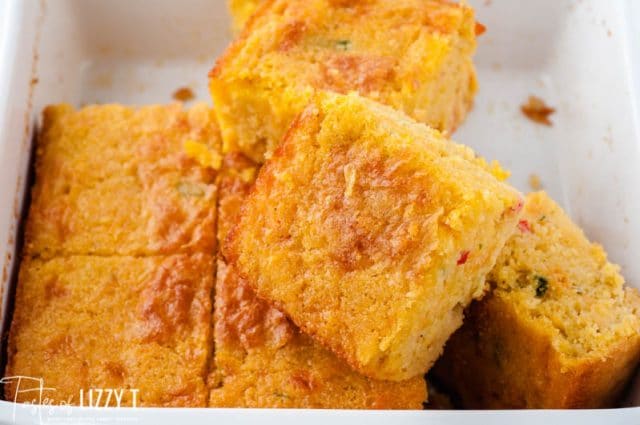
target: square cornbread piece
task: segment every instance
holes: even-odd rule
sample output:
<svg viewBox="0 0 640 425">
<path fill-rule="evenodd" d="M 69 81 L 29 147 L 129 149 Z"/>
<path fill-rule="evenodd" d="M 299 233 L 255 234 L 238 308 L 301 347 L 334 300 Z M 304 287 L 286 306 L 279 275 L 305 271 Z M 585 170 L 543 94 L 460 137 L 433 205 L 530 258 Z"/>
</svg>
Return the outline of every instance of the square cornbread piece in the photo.
<svg viewBox="0 0 640 425">
<path fill-rule="evenodd" d="M 610 406 L 616 399 L 640 360 L 640 299 L 637 290 L 625 286 L 617 266 L 609 262 L 601 246 L 590 242 L 559 206 L 542 191 L 527 196 L 519 229 L 506 245 L 488 279 L 493 289 L 482 301 L 473 304 L 463 326 L 447 343 L 444 355 L 435 368 L 438 377 L 459 395 L 466 408 L 596 408 Z"/>
<path fill-rule="evenodd" d="M 520 194 L 492 175 L 504 173 L 496 166 L 492 169 L 469 149 L 447 140 L 441 134 L 395 110 L 353 94 L 347 96 L 328 94 L 317 97 L 294 123 L 282 145 L 261 170 L 227 246 L 227 257 L 259 295 L 287 314 L 305 333 L 310 334 L 361 373 L 376 379 L 403 380 L 423 374 L 438 357 L 447 338 L 462 324 L 463 308 L 485 291 L 485 275 L 490 271 L 500 250 L 515 228 L 522 204 Z"/>
<path fill-rule="evenodd" d="M 267 0 L 228 0 L 228 6 L 232 19 L 232 27 L 234 32 L 239 32 L 243 28 L 245 24 L 253 14 L 261 3 L 263 3 Z"/>
<path fill-rule="evenodd" d="M 137 109 L 118 105 L 96 105 L 77 110 L 68 105 L 49 106 L 44 110 L 42 128 L 37 144 L 35 185 L 32 192 L 32 203 L 26 227 L 26 251 L 27 255 L 49 258 L 58 255 L 150 255 L 184 252 L 215 252 L 215 237 L 216 169 L 221 161 L 219 131 L 212 111 L 202 103 L 185 112 L 179 103 L 165 106 L 150 106 Z"/>
<path fill-rule="evenodd" d="M 472 57 L 476 46 L 474 12 L 468 5 L 432 0 L 269 0 L 257 10 L 245 27 L 239 39 L 232 44 L 210 73 L 210 88 L 221 128 L 225 152 L 240 150 L 259 163 L 274 150 L 292 121 L 307 104 L 315 92 L 325 90 L 343 93 L 353 91 L 403 111 L 418 120 L 441 130 L 451 132 L 461 123 L 470 107 L 477 87 Z"/>
<path fill-rule="evenodd" d="M 163 257 L 102 257 L 74 256 L 49 260 L 25 259 L 21 267 L 8 351 L 9 358 L 4 380 L 6 399 L 37 404 L 88 404 L 89 389 L 112 389 L 120 391 L 120 406 L 206 406 L 207 393 L 205 381 L 210 345 L 211 292 L 213 284 L 213 259 L 211 255 L 194 254 Z M 108 403 L 105 393 L 99 406 L 117 406 L 114 394 Z M 36 390 L 41 385 L 48 389 L 41 393 Z M 82 390 L 85 399 L 80 401 Z"/>
<path fill-rule="evenodd" d="M 374 380 L 363 376 L 352 370 L 346 363 L 302 333 L 279 311 L 257 297 L 252 289 L 222 257 L 218 261 L 214 314 L 215 349 L 213 373 L 209 376 L 210 394 L 210 406 L 220 407 L 355 408 L 382 409 L 421 409 L 426 398 L 426 384 L 422 376 L 400 383 Z M 241 204 L 248 194 L 256 175 L 257 166 L 241 154 L 227 154 L 220 178 L 219 224 L 218 231 L 221 245 L 239 213 Z"/>
</svg>

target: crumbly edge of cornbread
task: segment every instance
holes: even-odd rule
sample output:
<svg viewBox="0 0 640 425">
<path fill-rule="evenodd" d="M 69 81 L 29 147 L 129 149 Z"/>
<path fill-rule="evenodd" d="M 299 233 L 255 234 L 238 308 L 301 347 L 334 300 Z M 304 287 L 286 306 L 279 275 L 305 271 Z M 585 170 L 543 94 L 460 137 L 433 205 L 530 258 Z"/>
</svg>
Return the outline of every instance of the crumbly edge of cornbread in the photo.
<svg viewBox="0 0 640 425">
<path fill-rule="evenodd" d="M 496 180 L 492 173 L 499 173 L 473 154 L 471 150 L 443 139 L 439 133 L 413 121 L 400 112 L 354 95 L 346 96 L 328 94 L 318 97 L 318 103 L 310 105 L 291 129 L 272 160 L 264 166 L 238 224 L 231 235 L 232 242 L 227 254 L 230 259 L 260 295 L 288 314 L 298 326 L 344 359 L 354 368 L 368 376 L 380 379 L 402 380 L 425 372 L 439 354 L 446 339 L 462 322 L 462 309 L 472 298 L 482 296 L 484 289 L 484 275 L 491 268 L 500 249 L 515 227 L 521 204 L 519 193 Z M 458 269 L 478 268 L 478 279 L 463 279 L 469 287 L 459 288 L 458 301 L 462 306 L 438 307 L 430 303 L 409 303 L 405 311 L 391 309 L 391 313 L 400 323 L 391 326 L 390 334 L 380 336 L 370 330 L 354 342 L 348 325 L 339 333 L 332 336 L 323 327 L 325 313 L 316 312 L 319 301 L 312 303 L 301 295 L 287 295 L 289 286 L 303 284 L 294 280 L 286 287 L 274 287 L 264 275 L 257 276 L 252 256 L 259 256 L 246 250 L 254 243 L 266 243 L 251 233 L 251 229 L 243 230 L 247 222 L 255 218 L 263 224 L 255 224 L 260 228 L 266 225 L 258 217 L 267 217 L 274 212 L 259 213 L 268 201 L 269 194 L 280 186 L 295 190 L 295 180 L 305 178 L 293 174 L 313 166 L 313 161 L 321 160 L 308 156 L 310 163 L 298 164 L 305 154 L 301 150 L 320 143 L 319 151 L 330 149 L 314 139 L 313 132 L 325 132 L 324 140 L 340 140 L 342 136 L 328 135 L 324 126 L 343 123 L 352 115 L 359 115 L 350 128 L 344 130 L 352 144 L 355 138 L 370 147 L 374 146 L 373 139 L 391 137 L 393 140 L 375 147 L 390 158 L 398 155 L 408 158 L 411 151 L 415 159 L 432 165 L 448 157 L 455 163 L 454 167 L 439 167 L 439 169 L 454 169 L 451 179 L 443 178 L 442 182 L 457 181 L 461 170 L 474 176 L 473 183 L 477 179 L 484 181 L 481 199 L 484 207 L 491 207 L 490 217 L 472 219 L 497 230 L 491 236 L 466 232 L 469 236 L 464 244 L 476 244 L 479 235 L 485 243 L 484 251 L 474 252 L 466 268 L 457 266 L 459 252 L 449 253 L 456 258 L 440 258 L 457 273 L 466 274 Z M 447 227 L 455 228 L 472 218 L 461 211 L 447 219 Z M 274 249 L 270 249 L 270 270 L 280 270 L 287 263 Z M 419 148 L 415 141 L 416 136 L 432 144 L 428 149 Z M 497 197 L 493 203 L 483 200 L 490 190 L 496 190 Z M 337 308 L 333 321 L 340 322 L 341 309 Z M 279 217 L 290 207 L 278 205 Z M 432 333 L 428 339 L 423 332 L 430 327 Z M 384 322 L 378 310 L 376 317 L 379 324 Z M 440 326 L 432 326 L 432 320 L 440 320 Z M 362 133 L 367 126 L 373 126 L 368 132 Z M 305 269 L 314 266 L 297 264 Z M 470 201 L 469 193 L 465 192 L 465 198 Z M 321 117 L 326 109 L 332 111 Z M 315 193 L 313 188 L 302 189 Z M 293 164 L 301 169 L 289 168 Z"/>
<path fill-rule="evenodd" d="M 567 359 L 589 356 L 609 347 L 609 343 L 625 336 L 637 334 L 640 339 L 640 306 L 627 297 L 623 278 L 620 274 L 618 266 L 609 262 L 603 249 L 599 244 L 591 243 L 560 207 L 542 191 L 528 195 L 523 218 L 518 225 L 519 229 L 498 259 L 497 266 L 488 278 L 496 292 L 507 299 L 512 299 L 522 315 L 530 320 L 536 320 L 553 334 L 553 347 Z M 561 259 L 562 264 L 554 264 Z"/>
<path fill-rule="evenodd" d="M 638 363 L 640 352 L 640 297 L 634 288 L 625 288 L 617 267 L 608 262 L 602 247 L 587 240 L 583 233 L 545 193 L 535 193 L 528 196 L 519 230 L 508 243 L 489 278 L 492 282 L 492 293 L 471 307 L 468 319 L 462 329 L 451 338 L 435 371 L 444 382 L 458 393 L 467 408 L 586 408 L 611 407 Z"/>
<path fill-rule="evenodd" d="M 214 309 L 214 323 L 216 346 L 213 365 L 209 380 L 211 406 L 226 407 L 349 408 L 402 409 L 420 409 L 426 398 L 426 382 L 420 377 L 401 383 L 375 381 L 351 371 L 347 365 L 296 329 L 283 314 L 258 298 L 223 256 L 219 256 Z M 254 179 L 257 166 L 237 152 L 225 156 L 225 165 L 220 173 L 219 224 L 218 228 L 219 244 L 223 243 L 236 217 Z"/>
<path fill-rule="evenodd" d="M 413 46 L 404 62 L 415 64 L 416 71 L 401 78 L 392 76 L 399 70 L 408 71 L 397 65 L 383 72 L 376 67 L 390 67 L 388 57 L 378 56 L 371 50 L 336 57 L 336 68 L 326 71 L 330 77 L 343 68 L 343 75 L 368 75 L 337 87 L 323 87 L 317 82 L 302 81 L 294 86 L 289 83 L 295 79 L 277 75 L 287 70 L 281 66 L 269 73 L 243 61 L 255 60 L 256 54 L 249 55 L 248 50 L 257 48 L 265 55 L 275 55 L 271 40 L 277 38 L 273 31 L 280 30 L 294 41 L 315 24 L 304 19 L 314 19 L 302 12 L 292 17 L 287 15 L 287 3 L 270 1 L 264 3 L 249 21 L 241 35 L 218 61 L 210 74 L 210 88 L 221 127 L 225 152 L 240 150 L 256 161 L 262 162 L 272 154 L 289 125 L 317 90 L 333 90 L 344 93 L 352 90 L 402 110 L 420 120 L 447 132 L 453 132 L 471 107 L 477 84 L 471 57 L 475 49 L 475 22 L 472 9 L 466 6 L 437 2 L 425 3 L 424 8 L 433 8 L 429 30 L 425 30 L 414 42 L 421 47 Z M 437 64 L 426 64 L 426 60 L 415 57 L 418 50 L 430 51 L 429 58 L 436 58 Z M 383 91 L 369 87 L 371 81 L 380 81 L 390 79 Z M 438 85 L 432 83 L 441 79 L 443 74 L 456 76 L 456 81 Z M 341 5 L 328 5 L 333 10 L 341 10 Z M 290 54 L 287 48 L 281 55 Z M 449 72 L 437 71 L 441 67 Z M 412 3 L 410 7 L 419 7 Z"/>
</svg>

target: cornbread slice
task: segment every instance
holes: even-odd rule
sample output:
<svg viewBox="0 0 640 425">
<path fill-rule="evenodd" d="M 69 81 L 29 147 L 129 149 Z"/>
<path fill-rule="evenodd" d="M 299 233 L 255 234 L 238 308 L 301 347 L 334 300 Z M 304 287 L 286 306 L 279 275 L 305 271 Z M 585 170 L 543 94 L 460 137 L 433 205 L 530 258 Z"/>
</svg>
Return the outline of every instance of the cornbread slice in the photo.
<svg viewBox="0 0 640 425">
<path fill-rule="evenodd" d="M 426 385 L 422 376 L 400 383 L 368 379 L 351 370 L 348 365 L 295 328 L 282 313 L 256 297 L 252 289 L 222 257 L 218 261 L 214 316 L 215 330 L 215 367 L 209 381 L 211 387 L 210 406 L 229 407 L 347 408 L 420 409 L 426 398 Z M 256 175 L 256 165 L 240 154 L 228 154 L 221 172 L 218 235 L 222 244 L 239 213 L 241 203 L 247 195 Z"/>
<path fill-rule="evenodd" d="M 260 3 L 264 3 L 266 0 L 228 0 L 228 5 L 232 18 L 233 28 L 234 32 L 239 32 L 256 10 Z"/>
<path fill-rule="evenodd" d="M 362 373 L 375 379 L 404 380 L 424 373 L 441 352 L 445 340 L 462 324 L 463 308 L 485 291 L 485 279 L 502 247 L 515 228 L 522 204 L 520 195 L 491 174 L 492 169 L 469 149 L 446 140 L 440 133 L 414 121 L 402 113 L 354 94 L 347 96 L 328 94 L 318 97 L 292 126 L 282 145 L 262 169 L 227 245 L 229 259 L 259 295 L 286 313 L 304 332 L 313 336 Z M 496 165 L 493 171 L 503 173 Z"/>
<path fill-rule="evenodd" d="M 57 255 L 149 255 L 185 252 L 215 252 L 214 228 L 216 195 L 215 170 L 221 160 L 219 131 L 212 111 L 202 103 L 185 112 L 179 103 L 165 106 L 151 106 L 135 109 L 118 105 L 90 106 L 77 111 L 68 105 L 49 106 L 45 109 L 43 126 L 38 142 L 36 165 L 36 182 L 32 194 L 32 204 L 26 227 L 26 251 L 28 255 L 50 258 Z"/>
<path fill-rule="evenodd" d="M 49 260 L 25 259 L 21 268 L 9 344 L 9 361 L 4 381 L 6 398 L 20 402 L 45 403 L 45 399 L 56 404 L 64 402 L 80 405 L 80 390 L 84 392 L 84 406 L 88 403 L 88 389 L 123 389 L 121 406 L 132 405 L 135 396 L 137 406 L 206 406 L 205 377 L 210 344 L 211 291 L 213 284 L 213 257 L 204 253 L 163 257 L 105 257 L 73 256 Z M 43 386 L 55 390 L 45 390 L 42 396 L 36 391 L 41 378 Z M 115 395 L 108 405 L 116 406 Z M 16 376 L 28 377 L 18 382 Z"/>
<path fill-rule="evenodd" d="M 262 162 L 280 142 L 289 125 L 317 91 L 328 90 L 344 94 L 353 91 L 403 111 L 415 118 L 440 130 L 451 132 L 461 123 L 470 107 L 476 90 L 476 81 L 472 58 L 475 48 L 475 23 L 473 10 L 468 5 L 432 0 L 270 0 L 253 15 L 239 38 L 219 60 L 210 74 L 210 87 L 221 129 L 225 152 L 240 150 L 256 161 Z"/>
<path fill-rule="evenodd" d="M 602 247 L 589 242 L 583 233 L 543 191 L 527 196 L 519 230 L 508 242 L 489 277 L 493 291 L 481 301 L 473 304 L 463 326 L 447 343 L 444 356 L 435 369 L 441 379 L 458 393 L 466 407 L 479 408 L 594 408 L 608 406 L 616 399 L 640 359 L 640 297 L 635 289 L 623 286 L 624 282 L 617 266 L 608 262 Z"/>
</svg>

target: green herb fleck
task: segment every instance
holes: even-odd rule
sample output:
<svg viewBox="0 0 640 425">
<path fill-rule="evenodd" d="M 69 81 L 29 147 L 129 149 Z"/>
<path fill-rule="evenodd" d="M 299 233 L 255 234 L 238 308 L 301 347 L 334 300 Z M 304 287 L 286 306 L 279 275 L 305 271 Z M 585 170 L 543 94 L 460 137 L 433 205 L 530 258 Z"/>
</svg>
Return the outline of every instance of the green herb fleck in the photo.
<svg viewBox="0 0 640 425">
<path fill-rule="evenodd" d="M 479 243 L 478 248 L 480 250 L 483 248 L 483 244 L 481 243 Z"/>
<path fill-rule="evenodd" d="M 187 182 L 179 182 L 176 186 L 176 188 L 181 195 L 187 197 L 187 196 L 198 197 L 202 197 L 205 193 L 203 189 L 198 185 L 193 183 Z"/>
<path fill-rule="evenodd" d="M 548 289 L 548 279 L 542 276 L 535 276 L 535 279 L 537 283 L 536 290 L 536 297 L 538 298 L 542 298 L 546 293 Z"/>
<path fill-rule="evenodd" d="M 336 48 L 339 50 L 346 51 L 350 50 L 351 46 L 351 41 L 349 40 L 343 39 L 345 40 L 340 40 L 336 41 Z"/>
<path fill-rule="evenodd" d="M 537 221 L 542 222 L 546 219 L 546 215 L 542 215 L 539 219 L 539 220 Z"/>
</svg>

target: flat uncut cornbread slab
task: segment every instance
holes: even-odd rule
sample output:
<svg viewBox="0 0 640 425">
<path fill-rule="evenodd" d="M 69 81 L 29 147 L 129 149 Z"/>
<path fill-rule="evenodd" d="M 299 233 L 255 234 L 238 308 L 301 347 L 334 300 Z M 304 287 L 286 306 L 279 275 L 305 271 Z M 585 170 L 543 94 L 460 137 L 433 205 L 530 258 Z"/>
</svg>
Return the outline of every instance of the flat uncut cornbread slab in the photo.
<svg viewBox="0 0 640 425">
<path fill-rule="evenodd" d="M 231 236 L 226 256 L 259 295 L 286 313 L 296 325 L 325 345 L 363 374 L 377 379 L 402 380 L 423 374 L 440 354 L 445 341 L 462 323 L 463 309 L 485 291 L 485 275 L 490 271 L 501 248 L 515 228 L 522 205 L 521 195 L 497 179 L 505 173 L 496 165 L 491 168 L 468 148 L 448 141 L 441 134 L 395 110 L 353 94 L 347 96 L 328 94 L 317 97 L 291 127 L 282 145 L 262 169 Z"/>
<path fill-rule="evenodd" d="M 195 146 L 208 151 L 214 160 L 220 149 L 220 136 L 212 110 L 202 103 L 186 111 L 178 104 L 163 106 L 150 106 L 137 109 L 118 105 L 90 106 L 77 111 L 68 105 L 49 106 L 44 110 L 42 131 L 38 141 L 36 159 L 36 182 L 32 192 L 32 203 L 26 227 L 26 254 L 47 258 L 57 255 L 150 255 L 183 252 L 215 252 L 215 206 L 216 200 L 215 163 L 202 165 L 188 154 L 188 147 Z"/>
<path fill-rule="evenodd" d="M 74 256 L 49 260 L 27 259 L 22 264 L 10 337 L 9 361 L 5 375 L 5 392 L 7 400 L 34 403 L 89 405 L 88 391 L 93 388 L 122 390 L 120 406 L 206 406 L 205 377 L 210 344 L 211 291 L 213 284 L 213 257 L 204 254 L 160 257 L 102 257 Z M 34 379 L 42 379 L 42 386 L 52 390 L 38 391 L 40 383 Z M 116 406 L 115 395 L 108 405 Z M 21 381 L 11 377 L 24 376 Z M 105 405 L 106 394 L 101 404 Z"/>
<path fill-rule="evenodd" d="M 259 163 L 274 150 L 292 121 L 306 105 L 315 92 L 325 90 L 346 94 L 351 91 L 392 106 L 440 130 L 451 132 L 461 123 L 470 107 L 476 90 L 476 82 L 472 56 L 476 47 L 475 36 L 476 26 L 473 10 L 467 5 L 435 0 L 269 0 L 260 5 L 243 30 L 241 35 L 227 50 L 210 73 L 210 87 L 221 129 L 225 152 L 240 150 Z"/>
<path fill-rule="evenodd" d="M 214 407 L 358 408 L 379 409 L 421 409 L 426 399 L 426 384 L 422 376 L 403 382 L 378 381 L 363 376 L 354 371 L 343 361 L 298 330 L 282 313 L 257 297 L 252 289 L 221 256 L 218 261 L 214 316 L 215 350 L 213 372 L 208 379 L 211 388 L 209 404 Z M 218 234 L 222 244 L 238 215 L 240 207 L 257 175 L 257 166 L 241 154 L 227 154 L 221 173 L 219 189 L 220 197 L 218 215 L 219 219 Z"/>
<path fill-rule="evenodd" d="M 46 108 L 37 148 L 35 185 L 26 227 L 25 248 L 20 268 L 8 352 L 8 363 L 3 382 L 7 399 L 25 403 L 115 406 L 207 406 L 208 393 L 206 385 L 211 347 L 211 298 L 215 263 L 217 170 L 220 166 L 219 135 L 212 111 L 203 104 L 186 111 L 178 104 L 135 109 L 118 105 L 90 106 L 77 111 L 65 104 Z M 112 390 L 118 393 L 90 392 Z"/>
<path fill-rule="evenodd" d="M 609 407 L 617 398 L 640 360 L 640 297 L 636 289 L 625 286 L 617 265 L 609 263 L 601 246 L 591 243 L 556 203 L 543 192 L 527 196 L 519 229 L 508 242 L 488 278 L 493 292 L 471 306 L 463 327 L 447 342 L 445 353 L 435 368 L 438 377 L 459 395 L 466 408 L 588 408 Z"/>
</svg>

